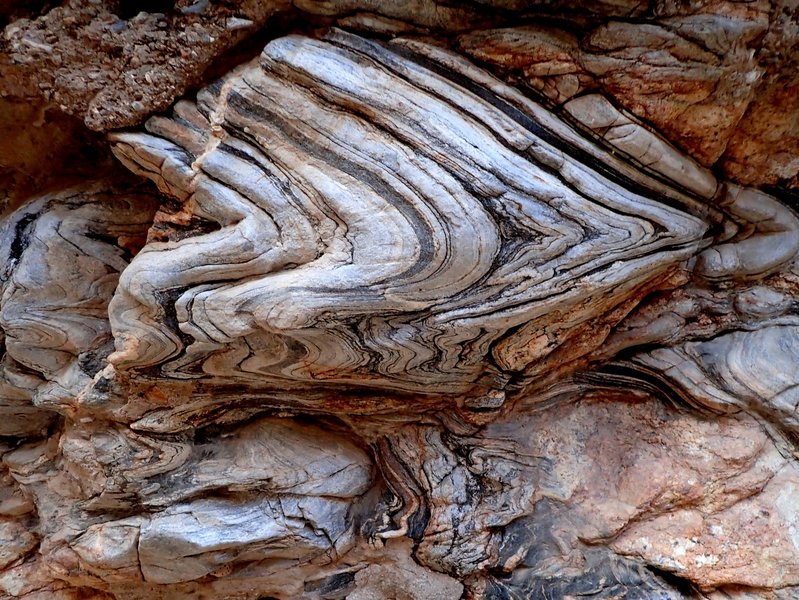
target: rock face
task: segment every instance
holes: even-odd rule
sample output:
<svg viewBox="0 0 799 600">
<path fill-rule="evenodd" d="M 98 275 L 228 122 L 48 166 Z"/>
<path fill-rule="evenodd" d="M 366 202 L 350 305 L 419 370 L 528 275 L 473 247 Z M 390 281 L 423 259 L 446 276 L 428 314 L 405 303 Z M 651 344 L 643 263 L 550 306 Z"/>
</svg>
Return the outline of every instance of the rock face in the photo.
<svg viewBox="0 0 799 600">
<path fill-rule="evenodd" d="M 785 599 L 799 596 L 799 309 L 799 221 L 791 201 L 799 165 L 793 102 L 770 78 L 796 78 L 788 48 L 797 14 L 778 3 L 500 2 L 357 2 L 213 3 L 201 1 L 132 8 L 128 4 L 0 5 L 4 29 L 0 126 L 11 133 L 0 145 L 0 343 L 0 596 L 14 598 L 318 600 L 574 598 L 622 599 Z"/>
</svg>

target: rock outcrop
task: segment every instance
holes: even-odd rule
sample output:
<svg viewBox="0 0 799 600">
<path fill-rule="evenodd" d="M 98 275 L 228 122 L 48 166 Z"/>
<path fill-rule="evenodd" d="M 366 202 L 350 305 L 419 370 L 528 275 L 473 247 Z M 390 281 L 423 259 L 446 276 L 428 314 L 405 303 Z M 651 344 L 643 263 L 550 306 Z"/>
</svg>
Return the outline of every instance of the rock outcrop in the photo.
<svg viewBox="0 0 799 600">
<path fill-rule="evenodd" d="M 789 49 L 797 16 L 786 3 L 496 2 L 463 3 L 342 1 L 153 3 L 144 8 L 77 0 L 58 7 L 0 4 L 0 18 L 8 18 L 2 48 L 0 179 L 0 596 L 11 598 L 336 600 L 503 598 L 788 599 L 799 595 L 799 222 L 793 201 L 799 164 Z"/>
</svg>

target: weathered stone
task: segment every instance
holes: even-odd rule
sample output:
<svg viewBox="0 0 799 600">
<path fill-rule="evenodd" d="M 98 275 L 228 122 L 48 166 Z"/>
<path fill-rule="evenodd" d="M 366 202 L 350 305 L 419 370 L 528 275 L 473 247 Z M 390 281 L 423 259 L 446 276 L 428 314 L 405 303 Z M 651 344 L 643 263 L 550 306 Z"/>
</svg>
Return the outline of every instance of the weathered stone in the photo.
<svg viewBox="0 0 799 600">
<path fill-rule="evenodd" d="M 677 600 L 688 598 L 788 600 L 798 591 L 799 222 L 785 188 L 758 189 L 751 184 L 790 183 L 797 166 L 790 91 L 795 13 L 787 2 L 595 2 L 300 0 L 292 2 L 75 2 L 56 7 L 0 4 L 0 19 L 9 16 L 0 53 L 0 131 L 0 281 L 0 596 L 30 600 L 285 599 L 321 600 L 566 598 Z M 80 123 L 101 131 L 128 125 L 101 138 Z"/>
</svg>

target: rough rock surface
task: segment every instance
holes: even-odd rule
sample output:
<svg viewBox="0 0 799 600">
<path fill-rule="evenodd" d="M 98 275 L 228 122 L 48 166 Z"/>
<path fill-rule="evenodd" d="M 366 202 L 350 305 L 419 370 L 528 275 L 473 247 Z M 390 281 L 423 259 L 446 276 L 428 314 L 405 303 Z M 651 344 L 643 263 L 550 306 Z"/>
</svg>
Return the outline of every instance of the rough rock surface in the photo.
<svg viewBox="0 0 799 600">
<path fill-rule="evenodd" d="M 0 2 L 0 343 L 0 597 L 28 599 L 446 600 L 451 599 L 787 599 L 799 596 L 799 218 L 793 210 L 798 169 L 795 43 L 798 14 L 790 1 L 594 2 L 304 0 L 264 2 L 72 0 L 63 4 Z"/>
</svg>

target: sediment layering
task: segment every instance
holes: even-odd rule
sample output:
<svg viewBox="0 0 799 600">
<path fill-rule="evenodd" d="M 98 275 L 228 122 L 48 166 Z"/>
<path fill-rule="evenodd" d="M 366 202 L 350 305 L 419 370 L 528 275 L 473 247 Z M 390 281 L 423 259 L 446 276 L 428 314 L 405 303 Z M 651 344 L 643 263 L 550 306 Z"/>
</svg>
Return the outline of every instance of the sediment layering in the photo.
<svg viewBox="0 0 799 600">
<path fill-rule="evenodd" d="M 0 593 L 9 598 L 374 600 L 486 598 L 789 599 L 799 594 L 799 419 L 799 220 L 792 207 L 799 152 L 783 139 L 781 163 L 755 177 L 740 148 L 765 148 L 757 120 L 776 91 L 759 77 L 791 66 L 776 53 L 794 27 L 782 9 L 759 3 L 716 2 L 697 8 L 574 2 L 539 8 L 508 2 L 463 7 L 426 3 L 298 2 L 255 7 L 181 2 L 134 16 L 76 4 L 32 14 L 10 4 L 0 71 L 8 75 L 1 126 L 10 128 L 6 184 L 0 228 Z M 113 35 L 153 41 L 132 55 L 166 86 L 126 107 L 134 88 L 113 74 L 139 72 L 113 54 L 95 78 L 107 87 L 66 89 L 61 79 L 83 68 L 61 27 L 112 46 Z M 61 112 L 13 129 L 35 67 Z M 193 31 L 216 39 L 168 62 L 184 36 Z M 48 127 L 56 150 L 73 139 L 73 158 L 44 161 Z M 789 132 L 788 118 L 775 112 L 774 127 Z M 104 54 L 91 44 L 81 61 Z"/>
</svg>

